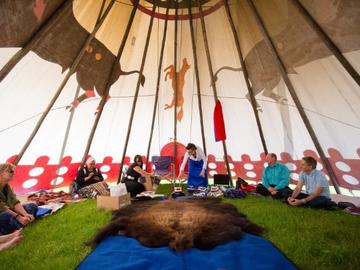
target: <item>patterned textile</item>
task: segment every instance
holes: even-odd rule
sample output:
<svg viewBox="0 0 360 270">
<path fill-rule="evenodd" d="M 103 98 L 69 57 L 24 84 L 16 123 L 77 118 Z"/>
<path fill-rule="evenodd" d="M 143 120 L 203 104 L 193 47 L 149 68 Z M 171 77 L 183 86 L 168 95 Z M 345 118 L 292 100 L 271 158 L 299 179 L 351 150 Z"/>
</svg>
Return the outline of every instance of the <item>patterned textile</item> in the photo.
<svg viewBox="0 0 360 270">
<path fill-rule="evenodd" d="M 99 195 L 106 196 L 110 196 L 110 191 L 108 186 L 106 182 L 102 181 L 103 182 L 99 182 L 91 185 L 94 190 L 96 190 Z"/>
<path fill-rule="evenodd" d="M 83 198 L 96 198 L 97 195 L 109 196 L 110 194 L 109 188 L 107 184 L 107 183 L 102 181 L 82 188 L 78 191 L 79 195 Z"/>
<path fill-rule="evenodd" d="M 198 197 L 212 197 L 216 198 L 224 196 L 224 194 L 222 190 L 217 186 L 207 186 L 209 187 L 200 186 L 197 188 L 191 185 L 192 186 L 188 186 L 188 192 L 192 194 L 193 196 Z"/>
<path fill-rule="evenodd" d="M 42 190 L 40 191 L 35 193 L 28 196 L 27 199 L 34 202 L 38 205 L 44 205 L 50 202 L 58 203 L 63 202 L 67 202 L 72 200 L 71 195 L 67 193 L 62 191 L 58 192 L 53 192 Z"/>
</svg>

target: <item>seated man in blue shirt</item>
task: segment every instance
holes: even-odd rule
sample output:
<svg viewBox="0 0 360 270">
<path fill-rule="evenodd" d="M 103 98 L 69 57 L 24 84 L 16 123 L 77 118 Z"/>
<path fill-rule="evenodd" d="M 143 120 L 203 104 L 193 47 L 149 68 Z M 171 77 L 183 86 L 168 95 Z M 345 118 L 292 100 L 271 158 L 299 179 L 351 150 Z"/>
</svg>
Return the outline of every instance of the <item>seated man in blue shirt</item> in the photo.
<svg viewBox="0 0 360 270">
<path fill-rule="evenodd" d="M 274 198 L 279 199 L 287 197 L 291 194 L 291 190 L 288 186 L 289 182 L 289 171 L 287 167 L 281 163 L 277 162 L 277 156 L 273 153 L 269 153 L 266 157 L 266 161 L 269 165 L 264 169 L 262 177 L 262 184 L 258 184 L 256 188 L 256 192 L 264 196 L 268 196 L 270 195 Z"/>
<path fill-rule="evenodd" d="M 319 170 L 316 170 L 317 162 L 314 158 L 310 157 L 304 157 L 301 162 L 301 167 L 302 171 L 299 176 L 299 180 L 297 185 L 291 196 L 287 200 L 288 203 L 293 206 L 299 206 L 304 205 L 309 206 L 315 208 L 331 208 L 337 205 L 331 201 L 330 196 L 329 185 L 324 173 Z M 301 193 L 302 188 L 305 183 L 306 193 Z"/>
</svg>

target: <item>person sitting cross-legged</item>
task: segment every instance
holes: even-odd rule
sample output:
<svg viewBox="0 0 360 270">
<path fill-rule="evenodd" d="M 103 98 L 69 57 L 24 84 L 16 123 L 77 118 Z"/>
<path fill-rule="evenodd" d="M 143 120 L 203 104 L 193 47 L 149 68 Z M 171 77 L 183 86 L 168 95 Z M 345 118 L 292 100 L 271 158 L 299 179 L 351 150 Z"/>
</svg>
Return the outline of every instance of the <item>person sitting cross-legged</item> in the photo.
<svg viewBox="0 0 360 270">
<path fill-rule="evenodd" d="M 38 207 L 35 203 L 30 203 L 22 205 L 16 196 L 9 184 L 13 177 L 14 173 L 16 167 L 13 164 L 7 163 L 3 164 L 0 164 L 0 235 L 10 234 L 15 231 L 33 222 L 35 219 Z"/>
<path fill-rule="evenodd" d="M 331 201 L 330 196 L 329 185 L 324 173 L 316 169 L 317 162 L 314 158 L 310 157 L 304 157 L 301 162 L 301 167 L 302 171 L 299 176 L 299 180 L 297 185 L 291 196 L 287 198 L 287 203 L 293 206 L 299 206 L 304 205 L 309 206 L 313 208 L 324 208 L 331 209 L 337 205 Z M 306 188 L 306 193 L 301 192 L 304 183 Z"/>
<path fill-rule="evenodd" d="M 284 165 L 278 162 L 277 161 L 277 157 L 275 153 L 270 153 L 266 156 L 266 160 L 268 165 L 263 171 L 262 179 L 262 183 L 256 186 L 256 192 L 264 196 L 271 196 L 276 199 L 284 198 L 290 194 L 291 194 L 291 190 L 288 186 L 289 182 L 289 176 L 290 174 L 288 168 Z"/>
<path fill-rule="evenodd" d="M 109 190 L 108 186 L 103 177 L 99 169 L 96 165 L 94 158 L 90 156 L 86 161 L 84 166 L 79 169 L 75 182 L 76 184 L 76 192 L 83 198 L 96 198 L 97 195 L 109 195 Z"/>
<path fill-rule="evenodd" d="M 157 187 L 160 183 L 160 179 L 154 176 L 150 173 L 142 169 L 143 163 L 141 154 L 134 157 L 134 162 L 130 165 L 125 174 L 121 182 L 125 183 L 127 191 L 131 194 L 131 197 L 134 197 L 139 194 L 145 191 L 151 191 L 155 192 Z"/>
</svg>

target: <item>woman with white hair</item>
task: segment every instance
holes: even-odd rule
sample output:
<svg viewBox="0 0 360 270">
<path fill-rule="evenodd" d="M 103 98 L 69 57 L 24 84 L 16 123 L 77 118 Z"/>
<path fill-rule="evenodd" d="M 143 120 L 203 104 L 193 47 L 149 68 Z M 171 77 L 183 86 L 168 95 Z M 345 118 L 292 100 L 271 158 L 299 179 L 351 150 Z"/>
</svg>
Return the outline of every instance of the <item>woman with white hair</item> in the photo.
<svg viewBox="0 0 360 270">
<path fill-rule="evenodd" d="M 86 161 L 84 166 L 80 168 L 80 169 L 77 174 L 77 176 L 75 181 L 77 185 L 77 191 L 81 197 L 86 197 L 95 198 L 98 193 L 97 189 L 94 189 L 92 185 L 103 181 L 104 179 L 100 171 L 96 166 L 96 164 L 94 158 L 90 157 L 86 160 Z M 106 184 L 104 181 L 104 188 L 106 188 Z"/>
</svg>

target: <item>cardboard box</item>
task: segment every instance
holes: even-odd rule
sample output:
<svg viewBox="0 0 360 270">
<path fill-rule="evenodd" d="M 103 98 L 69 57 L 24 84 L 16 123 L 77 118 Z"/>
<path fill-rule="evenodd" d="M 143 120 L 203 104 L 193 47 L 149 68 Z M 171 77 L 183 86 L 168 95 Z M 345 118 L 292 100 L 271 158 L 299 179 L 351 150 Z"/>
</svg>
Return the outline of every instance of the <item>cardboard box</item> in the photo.
<svg viewBox="0 0 360 270">
<path fill-rule="evenodd" d="M 130 193 L 125 194 L 127 195 L 117 196 L 102 196 L 98 195 L 97 198 L 97 208 L 101 208 L 111 210 L 117 210 L 121 208 L 131 204 L 131 200 Z"/>
</svg>

